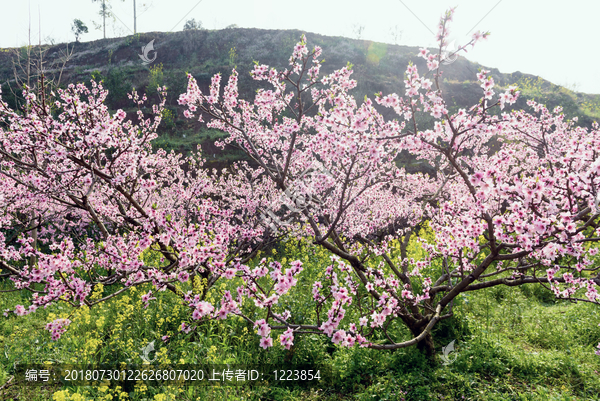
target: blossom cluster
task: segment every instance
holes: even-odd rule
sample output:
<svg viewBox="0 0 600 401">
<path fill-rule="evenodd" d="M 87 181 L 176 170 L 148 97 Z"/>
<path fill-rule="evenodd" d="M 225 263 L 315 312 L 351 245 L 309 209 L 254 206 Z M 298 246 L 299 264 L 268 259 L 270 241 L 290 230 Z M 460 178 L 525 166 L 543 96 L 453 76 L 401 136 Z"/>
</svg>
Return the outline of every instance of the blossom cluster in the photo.
<svg viewBox="0 0 600 401">
<path fill-rule="evenodd" d="M 441 53 L 447 42 L 452 9 L 440 20 L 438 54 L 420 49 L 428 71 L 421 75 L 415 63 L 406 67 L 404 95 L 380 93 L 359 103 L 350 92 L 357 86 L 350 65 L 323 76 L 320 47 L 310 50 L 303 35 L 293 50 L 288 67 L 279 70 L 257 62 L 250 76 L 265 84 L 250 101 L 239 98 L 237 70 L 228 76 L 214 75 L 205 94 L 192 76 L 178 101 L 185 114 L 229 135 L 215 145 L 235 144 L 249 155 L 253 162 L 236 162 L 231 171 L 216 175 L 202 168 L 204 161 L 151 150 L 165 101 L 152 108 L 152 118 L 142 108 L 146 99 L 134 93 L 130 97 L 139 108 L 135 124 L 122 109 L 111 114 L 105 106 L 106 92 L 99 83 L 72 85 L 58 92 L 55 102 L 40 101 L 32 91 L 26 92 L 27 108 L 20 114 L 0 101 L 0 185 L 0 261 L 16 288 L 33 292 L 31 306 L 17 305 L 13 312 L 21 316 L 56 302 L 92 306 L 137 285 L 151 283 L 154 288 L 141 297 L 146 308 L 159 290 L 181 295 L 192 320 L 181 324 L 181 331 L 188 333 L 202 320 L 238 316 L 253 324 L 263 349 L 274 346 L 272 331 L 282 330 L 278 342 L 289 350 L 300 334 L 320 332 L 342 347 L 401 348 L 423 340 L 439 320 L 450 316 L 456 295 L 486 286 L 537 283 L 552 289 L 558 298 L 597 302 L 600 178 L 600 128 L 575 127 L 576 120 L 566 120 L 560 106 L 551 111 L 539 103 L 527 102 L 531 110 L 505 110 L 519 99 L 518 87 L 499 88 L 488 70 L 476 74 L 482 93 L 478 104 L 451 113 L 439 85 Z M 315 279 L 301 260 L 249 263 L 264 247 L 282 239 L 305 240 L 331 257 Z M 301 322 L 283 305 L 294 296 L 303 276 L 310 282 L 314 322 Z M 403 151 L 435 173 L 415 172 L 396 164 Z M 391 332 L 391 321 L 402 321 L 415 337 L 408 341 Z M 54 339 L 61 337 L 67 321 L 47 325 Z M 119 288 L 92 300 L 90 294 L 101 285 Z M 216 300 L 205 295 L 218 281 L 224 285 Z M 245 301 L 255 305 L 257 316 L 246 316 Z M 382 334 L 393 341 L 383 345 L 372 340 Z M 391 109 L 399 118 L 384 118 L 383 109 Z M 434 120 L 424 128 L 419 122 L 421 115 Z M 12 227 L 19 233 L 8 239 L 4 229 Z M 488 36 L 477 32 L 469 44 Z"/>
</svg>

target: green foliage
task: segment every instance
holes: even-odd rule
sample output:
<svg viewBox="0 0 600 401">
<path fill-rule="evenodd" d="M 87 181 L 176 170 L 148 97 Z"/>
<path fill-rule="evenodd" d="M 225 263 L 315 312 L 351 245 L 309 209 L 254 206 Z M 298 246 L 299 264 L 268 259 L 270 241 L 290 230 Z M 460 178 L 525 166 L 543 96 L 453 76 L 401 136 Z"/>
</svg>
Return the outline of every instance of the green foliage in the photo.
<svg viewBox="0 0 600 401">
<path fill-rule="evenodd" d="M 600 116 L 600 103 L 596 96 L 578 94 L 569 89 L 559 85 L 556 85 L 544 80 L 540 77 L 535 78 L 529 77 L 521 77 L 516 83 L 521 93 L 520 97 L 515 106 L 517 108 L 527 108 L 526 103 L 527 100 L 533 100 L 546 106 L 549 110 L 553 110 L 556 106 L 562 106 L 564 115 L 569 119 L 578 118 L 581 125 L 590 127 L 593 119 L 598 119 Z M 581 100 L 582 95 L 586 100 Z"/>
<path fill-rule="evenodd" d="M 581 107 L 584 113 L 591 117 L 595 119 L 600 119 L 600 96 L 596 95 L 585 101 L 581 103 Z"/>
<path fill-rule="evenodd" d="M 199 144 L 214 143 L 215 140 L 223 138 L 226 135 L 220 131 L 213 129 L 204 129 L 198 130 L 182 129 L 172 130 L 170 133 L 161 135 L 153 141 L 154 148 L 161 148 L 169 152 L 174 151 L 184 154 L 196 151 Z M 201 156 L 205 158 L 212 158 L 212 154 L 203 153 Z M 173 124 L 177 126 L 174 113 L 173 111 Z M 224 153 L 218 154 L 219 158 L 223 157 Z M 240 157 L 237 153 L 235 157 Z"/>
<path fill-rule="evenodd" d="M 162 116 L 162 120 L 161 123 L 164 124 L 167 129 L 173 128 L 175 125 L 174 118 L 175 114 L 174 113 L 171 109 L 165 108 L 162 113 L 161 118 Z"/>
<path fill-rule="evenodd" d="M 202 22 L 201 21 L 197 21 L 193 18 L 191 19 L 186 21 L 183 28 L 184 31 L 193 30 L 202 30 L 203 28 Z"/>
<path fill-rule="evenodd" d="M 131 44 L 139 45 L 140 43 L 141 34 L 139 32 L 137 33 L 129 36 L 125 38 L 125 39 L 123 42 L 123 46 L 127 47 L 133 45 Z"/>
<path fill-rule="evenodd" d="M 163 70 L 163 64 L 159 63 L 154 65 L 150 67 L 149 81 L 147 90 L 149 94 L 157 93 L 157 88 L 163 86 L 164 75 Z"/>
<path fill-rule="evenodd" d="M 229 52 L 229 65 L 232 67 L 234 67 L 237 56 L 236 48 L 234 47 L 232 47 Z"/>
<path fill-rule="evenodd" d="M 529 298 L 533 298 L 537 299 L 540 303 L 545 304 L 556 304 L 557 300 L 552 291 L 542 286 L 533 284 L 525 284 L 525 285 L 518 287 L 524 295 Z"/>
<path fill-rule="evenodd" d="M 87 33 L 88 33 L 88 28 L 82 21 L 78 19 L 74 19 L 73 22 L 71 29 L 75 35 L 77 43 L 82 34 Z"/>
<path fill-rule="evenodd" d="M 385 57 L 387 53 L 387 45 L 383 43 L 371 42 L 368 47 L 367 54 L 367 63 L 375 66 L 379 65 L 381 59 Z"/>
<path fill-rule="evenodd" d="M 107 103 L 111 109 L 115 109 L 124 104 L 127 99 L 127 95 L 132 89 L 132 84 L 128 78 L 127 69 L 116 67 L 112 67 L 107 70 L 105 75 L 97 69 L 91 73 L 91 78 L 98 82 L 102 81 L 104 86 L 109 92 L 107 98 Z"/>
<path fill-rule="evenodd" d="M 543 99 L 545 94 L 545 82 L 540 76 L 535 79 L 529 77 L 524 77 L 519 79 L 516 83 L 518 88 L 521 92 L 521 95 L 525 95 L 534 100 L 539 101 Z"/>
</svg>

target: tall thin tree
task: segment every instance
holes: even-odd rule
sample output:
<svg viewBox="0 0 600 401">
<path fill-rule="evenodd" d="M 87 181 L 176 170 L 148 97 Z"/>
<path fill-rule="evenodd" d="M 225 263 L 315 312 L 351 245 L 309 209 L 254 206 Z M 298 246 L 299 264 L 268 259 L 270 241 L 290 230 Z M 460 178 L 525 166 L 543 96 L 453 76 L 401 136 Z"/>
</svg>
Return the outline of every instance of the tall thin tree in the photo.
<svg viewBox="0 0 600 401">
<path fill-rule="evenodd" d="M 107 4 L 106 0 L 92 0 L 92 2 L 101 2 L 101 6 L 99 14 L 102 16 L 103 20 L 103 38 L 106 39 L 106 18 L 109 14 L 110 16 L 110 10 L 109 12 L 110 5 Z"/>
</svg>

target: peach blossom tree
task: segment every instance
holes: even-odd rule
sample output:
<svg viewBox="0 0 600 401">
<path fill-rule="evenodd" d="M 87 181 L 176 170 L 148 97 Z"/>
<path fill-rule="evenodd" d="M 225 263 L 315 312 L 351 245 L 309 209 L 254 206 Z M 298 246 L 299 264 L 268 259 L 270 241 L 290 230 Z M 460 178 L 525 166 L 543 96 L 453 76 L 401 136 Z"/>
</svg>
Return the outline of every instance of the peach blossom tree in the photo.
<svg viewBox="0 0 600 401">
<path fill-rule="evenodd" d="M 461 294 L 490 287 L 535 284 L 551 289 L 558 298 L 598 303 L 597 244 L 599 240 L 600 133 L 597 124 L 590 131 L 566 120 L 559 107 L 551 111 L 531 101 L 532 112 L 508 110 L 520 93 L 512 85 L 497 94 L 493 77 L 483 69 L 477 74 L 483 98 L 471 108 L 449 112 L 438 83 L 452 9 L 440 19 L 437 54 L 421 49 L 428 68 L 423 76 L 412 63 L 405 71 L 405 94 L 379 94 L 360 103 L 350 94 L 356 83 L 348 66 L 323 77 L 320 47 L 309 51 L 304 35 L 295 47 L 287 69 L 280 70 L 256 63 L 251 77 L 266 84 L 251 101 L 238 97 L 238 73 L 234 69 L 221 89 L 221 74 L 214 75 L 208 93 L 202 93 L 192 75 L 179 101 L 188 116 L 229 134 L 218 145 L 234 144 L 244 150 L 254 163 L 236 162 L 232 171 L 216 175 L 202 168 L 202 159 L 151 150 L 165 102 L 154 106 L 151 119 L 140 109 L 136 124 L 121 110 L 109 114 L 101 85 L 72 85 L 52 97 L 26 92 L 27 105 L 19 113 L 0 102 L 0 267 L 17 289 L 33 292 L 31 305 L 18 305 L 9 312 L 24 315 L 56 302 L 92 306 L 139 285 L 151 283 L 154 289 L 142 297 L 148 306 L 157 291 L 170 290 L 189 304 L 191 324 L 182 322 L 182 331 L 192 330 L 202 320 L 240 316 L 256 327 L 263 349 L 273 346 L 273 330 L 279 331 L 279 344 L 289 349 L 302 333 L 321 333 L 339 345 L 391 349 L 416 345 L 432 356 L 435 347 L 430 330 L 440 321 L 453 316 L 454 302 Z M 284 298 L 307 301 L 297 285 L 306 267 L 300 259 L 283 263 L 252 260 L 268 243 L 299 237 L 330 254 L 330 262 L 311 284 L 312 321 L 299 320 L 279 302 Z M 434 174 L 409 172 L 395 161 L 405 151 L 433 167 Z M 205 292 L 220 280 L 231 285 L 213 302 Z M 206 281 L 203 292 L 178 290 L 196 276 Z M 47 324 L 54 339 L 59 338 L 70 322 L 63 319 Z M 92 300 L 89 294 L 100 285 L 115 287 L 111 294 Z M 425 114 L 435 119 L 431 126 L 421 127 L 416 117 Z M 390 107 L 398 117 L 388 121 L 380 113 Z M 408 328 L 408 337 L 392 327 L 396 321 Z M 420 258 L 409 253 L 409 246 L 421 249 Z M 477 32 L 468 46 L 488 35 Z M 145 102 L 134 93 L 131 100 L 141 106 Z M 259 312 L 247 313 L 249 302 Z"/>
</svg>

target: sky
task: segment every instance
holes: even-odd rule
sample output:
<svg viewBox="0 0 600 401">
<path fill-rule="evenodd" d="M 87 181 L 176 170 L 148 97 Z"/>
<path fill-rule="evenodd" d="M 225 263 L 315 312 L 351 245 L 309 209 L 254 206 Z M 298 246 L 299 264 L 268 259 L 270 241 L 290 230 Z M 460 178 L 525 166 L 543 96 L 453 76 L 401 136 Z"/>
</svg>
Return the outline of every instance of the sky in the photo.
<svg viewBox="0 0 600 401">
<path fill-rule="evenodd" d="M 310 33 L 348 37 L 409 46 L 434 47 L 439 18 L 449 7 L 456 7 L 454 20 L 451 26 L 450 39 L 461 45 L 469 41 L 472 33 L 478 30 L 491 32 L 491 36 L 464 55 L 468 59 L 488 67 L 497 68 L 504 73 L 520 72 L 533 74 L 573 90 L 600 95 L 600 55 L 597 50 L 597 19 L 600 14 L 600 2 L 593 0 L 572 0 L 565 2 L 550 0 L 371 0 L 365 1 L 343 0 L 137 0 L 137 32 L 181 31 L 186 20 L 193 18 L 208 29 L 221 29 L 233 24 L 246 28 L 279 29 L 298 29 L 305 32 L 310 45 Z M 28 43 L 29 31 L 32 43 L 53 41 L 59 43 L 75 41 L 70 27 L 74 19 L 81 19 L 89 28 L 89 33 L 82 35 L 82 42 L 102 39 L 102 30 L 94 27 L 101 25 L 100 3 L 89 0 L 0 0 L 0 11 L 3 17 L 0 26 L 0 48 L 24 46 Z M 107 19 L 107 38 L 133 34 L 133 0 L 109 0 L 115 19 Z M 400 74 L 406 66 L 398 66 Z"/>
</svg>

